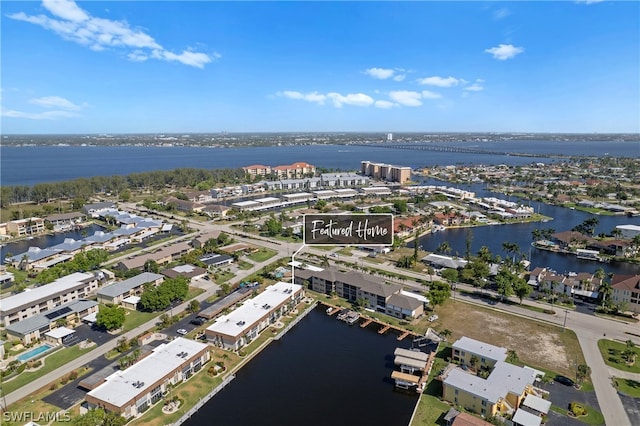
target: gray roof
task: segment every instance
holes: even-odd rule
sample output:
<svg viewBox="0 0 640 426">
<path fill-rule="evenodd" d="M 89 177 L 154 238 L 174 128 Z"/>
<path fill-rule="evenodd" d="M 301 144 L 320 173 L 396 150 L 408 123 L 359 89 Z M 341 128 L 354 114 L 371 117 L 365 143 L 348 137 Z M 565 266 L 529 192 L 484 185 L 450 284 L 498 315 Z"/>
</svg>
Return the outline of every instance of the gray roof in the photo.
<svg viewBox="0 0 640 426">
<path fill-rule="evenodd" d="M 308 279 L 314 276 L 330 282 L 339 282 L 354 286 L 359 288 L 363 291 L 376 295 L 388 297 L 396 293 L 401 290 L 401 286 L 394 284 L 388 284 L 381 278 L 363 274 L 356 271 L 342 272 L 333 268 L 328 268 L 321 271 L 296 271 L 296 275 L 303 279 Z"/>
<path fill-rule="evenodd" d="M 400 294 L 393 294 L 387 301 L 387 303 L 412 312 L 419 307 L 423 306 L 423 302 L 415 298 L 414 298 Z"/>
<path fill-rule="evenodd" d="M 229 255 L 223 254 L 210 254 L 198 259 L 202 262 L 210 266 L 212 266 L 210 265 L 216 266 L 220 264 L 230 262 L 228 261 L 233 260 L 233 257 Z"/>
<path fill-rule="evenodd" d="M 14 311 L 24 309 L 24 307 L 35 305 L 43 301 L 48 300 L 58 295 L 64 294 L 77 289 L 84 287 L 87 283 L 97 279 L 92 273 L 83 273 L 78 272 L 59 278 L 52 282 L 17 294 L 3 299 L 0 305 L 0 309 L 5 315 Z"/>
<path fill-rule="evenodd" d="M 493 345 L 463 336 L 452 345 L 453 348 L 472 353 L 482 357 L 497 361 L 504 361 L 507 356 L 507 349 Z"/>
<path fill-rule="evenodd" d="M 450 257 L 434 254 L 430 254 L 421 259 L 424 262 L 433 264 L 439 266 L 454 269 L 463 268 L 467 263 L 467 261 L 463 259 L 454 259 Z"/>
<path fill-rule="evenodd" d="M 86 240 L 76 240 L 72 238 L 65 238 L 65 240 L 61 243 L 51 247 L 49 249 L 61 251 L 74 251 L 79 249 L 88 244 Z"/>
<path fill-rule="evenodd" d="M 103 209 L 112 208 L 116 205 L 112 202 L 98 202 L 100 203 L 85 204 L 82 209 L 86 212 L 87 212 L 91 210 L 99 210 Z"/>
<path fill-rule="evenodd" d="M 85 213 L 75 212 L 71 212 L 69 213 L 65 213 L 49 215 L 44 218 L 46 221 L 50 221 L 69 220 L 81 217 L 85 217 L 86 215 Z"/>
<path fill-rule="evenodd" d="M 47 326 L 58 319 L 66 317 L 73 312 L 78 313 L 82 312 L 99 304 L 94 301 L 82 299 L 74 300 L 65 304 L 58 306 L 51 310 L 42 312 L 39 314 L 6 326 L 6 330 L 15 334 L 25 335 L 29 333 L 40 329 Z M 69 310 L 64 309 L 69 307 Z"/>
<path fill-rule="evenodd" d="M 109 297 L 117 297 L 139 286 L 156 281 L 156 280 L 164 278 L 163 275 L 148 272 L 144 272 L 131 278 L 104 287 L 97 292 L 98 295 Z"/>
<path fill-rule="evenodd" d="M 487 379 L 483 379 L 477 376 L 458 368 L 452 369 L 444 381 L 444 385 L 454 387 L 481 398 L 485 399 L 493 404 L 497 403 L 500 398 L 504 398 L 510 393 L 521 395 L 526 386 L 534 383 L 536 376 L 535 371 L 507 363 L 499 360 L 495 365 L 494 369 Z"/>
<path fill-rule="evenodd" d="M 103 231 L 96 231 L 92 236 L 85 238 L 85 242 L 86 241 L 90 243 L 102 243 L 107 242 L 115 238 L 116 238 L 116 236 L 109 232 L 110 233 L 106 233 Z"/>
<path fill-rule="evenodd" d="M 27 256 L 29 262 L 33 262 L 53 256 L 59 254 L 59 250 L 54 250 L 50 248 L 41 249 L 38 247 L 29 247 L 28 251 L 23 253 L 18 254 L 9 258 L 9 262 L 20 262 L 24 256 Z"/>
</svg>

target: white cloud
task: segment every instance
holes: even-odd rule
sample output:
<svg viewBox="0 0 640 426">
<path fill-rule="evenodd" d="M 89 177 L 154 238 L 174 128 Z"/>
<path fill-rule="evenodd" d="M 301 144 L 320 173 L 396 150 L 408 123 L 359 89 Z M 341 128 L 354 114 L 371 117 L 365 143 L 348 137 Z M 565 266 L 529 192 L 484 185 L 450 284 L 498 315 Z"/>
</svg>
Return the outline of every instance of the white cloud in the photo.
<svg viewBox="0 0 640 426">
<path fill-rule="evenodd" d="M 402 74 L 398 74 L 393 77 L 393 80 L 399 82 L 403 81 L 406 77 L 406 75 Z"/>
<path fill-rule="evenodd" d="M 65 118 L 74 117 L 79 115 L 75 113 L 70 111 L 61 111 L 59 110 L 36 113 L 25 112 L 13 110 L 5 110 L 4 108 L 0 111 L 0 115 L 4 117 L 17 118 L 22 118 L 36 120 L 54 120 L 58 118 Z"/>
<path fill-rule="evenodd" d="M 374 102 L 375 107 L 383 109 L 390 109 L 396 107 L 400 106 L 399 105 L 393 102 L 388 101 L 384 100 L 378 100 Z"/>
<path fill-rule="evenodd" d="M 418 78 L 418 82 L 423 85 L 428 85 L 440 87 L 450 87 L 457 86 L 461 82 L 460 80 L 450 76 L 446 78 L 441 77 L 437 76 L 428 77 L 419 79 Z"/>
<path fill-rule="evenodd" d="M 364 73 L 372 77 L 372 78 L 384 80 L 390 78 L 394 75 L 395 71 L 393 69 L 377 68 L 373 67 L 375 68 L 370 68 L 364 71 Z"/>
<path fill-rule="evenodd" d="M 425 90 L 421 92 L 423 99 L 437 99 L 441 98 L 441 95 L 437 93 Z"/>
<path fill-rule="evenodd" d="M 69 110 L 73 110 L 77 111 L 83 108 L 83 106 L 79 106 L 64 98 L 57 96 L 48 96 L 29 100 L 29 102 L 33 104 L 38 105 L 42 107 L 51 109 L 54 108 L 59 108 Z"/>
<path fill-rule="evenodd" d="M 176 61 L 186 65 L 201 68 L 206 64 L 220 58 L 218 53 L 209 54 L 196 52 L 189 49 L 177 54 L 166 49 L 156 42 L 152 36 L 141 30 L 133 28 L 126 22 L 94 17 L 82 9 L 73 0 L 43 0 L 43 6 L 53 17 L 42 15 L 28 15 L 23 12 L 8 15 L 9 18 L 34 24 L 42 27 L 55 33 L 64 39 L 86 46 L 95 51 L 101 51 L 108 48 L 130 50 L 125 56 L 132 61 L 141 61 L 152 58 L 170 62 Z M 148 48 L 149 52 L 143 51 Z"/>
<path fill-rule="evenodd" d="M 605 0 L 577 0 L 574 2 L 579 3 L 585 4 L 588 5 L 602 2 Z"/>
<path fill-rule="evenodd" d="M 467 91 L 478 92 L 484 90 L 484 87 L 480 85 L 480 84 L 476 82 L 471 85 L 464 88 L 463 90 Z"/>
<path fill-rule="evenodd" d="M 343 104 L 358 106 L 368 106 L 374 103 L 374 99 L 365 94 L 360 93 L 343 95 L 338 93 L 332 92 L 327 94 L 327 97 L 332 100 L 335 107 L 341 108 Z"/>
<path fill-rule="evenodd" d="M 415 107 L 423 105 L 421 101 L 422 96 L 420 92 L 401 90 L 403 91 L 391 91 L 388 96 L 394 101 L 399 104 L 406 106 L 410 106 Z"/>
<path fill-rule="evenodd" d="M 510 44 L 506 45 L 504 44 L 500 44 L 496 47 L 493 47 L 485 50 L 486 53 L 492 54 L 495 59 L 501 60 L 505 60 L 510 59 L 523 52 L 524 52 L 524 48 L 520 47 L 516 47 Z"/>
<path fill-rule="evenodd" d="M 290 99 L 303 100 L 320 104 L 323 105 L 328 96 L 314 92 L 304 94 L 297 91 L 283 91 L 276 94 L 279 96 L 285 97 Z"/>
<path fill-rule="evenodd" d="M 494 11 L 493 14 L 493 18 L 497 20 L 503 19 L 511 14 L 509 10 L 506 8 L 501 8 L 499 9 Z"/>
</svg>

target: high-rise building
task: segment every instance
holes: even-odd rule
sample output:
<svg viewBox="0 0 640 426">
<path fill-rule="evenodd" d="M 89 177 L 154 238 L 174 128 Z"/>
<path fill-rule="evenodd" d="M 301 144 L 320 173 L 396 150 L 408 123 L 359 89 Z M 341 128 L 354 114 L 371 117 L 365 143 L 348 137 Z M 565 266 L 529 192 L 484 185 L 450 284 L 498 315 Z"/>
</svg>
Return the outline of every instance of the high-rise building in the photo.
<svg viewBox="0 0 640 426">
<path fill-rule="evenodd" d="M 373 163 L 369 161 L 361 161 L 361 173 L 366 176 L 370 176 L 376 179 L 387 180 L 385 181 L 404 183 L 411 180 L 411 168 L 406 166 L 397 166 L 381 163 Z"/>
<path fill-rule="evenodd" d="M 393 141 L 393 133 L 387 133 L 387 141 L 389 142 Z"/>
</svg>

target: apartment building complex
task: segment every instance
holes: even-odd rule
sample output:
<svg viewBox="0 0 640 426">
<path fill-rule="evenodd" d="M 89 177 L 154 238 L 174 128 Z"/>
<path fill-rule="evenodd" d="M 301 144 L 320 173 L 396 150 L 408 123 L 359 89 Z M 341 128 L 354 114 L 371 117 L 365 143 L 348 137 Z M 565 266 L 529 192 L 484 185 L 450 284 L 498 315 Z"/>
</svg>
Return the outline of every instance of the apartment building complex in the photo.
<svg viewBox="0 0 640 426">
<path fill-rule="evenodd" d="M 366 176 L 370 176 L 374 178 L 391 182 L 405 183 L 411 180 L 411 168 L 404 166 L 398 166 L 382 163 L 376 163 L 368 161 L 361 161 L 361 173 Z"/>
</svg>

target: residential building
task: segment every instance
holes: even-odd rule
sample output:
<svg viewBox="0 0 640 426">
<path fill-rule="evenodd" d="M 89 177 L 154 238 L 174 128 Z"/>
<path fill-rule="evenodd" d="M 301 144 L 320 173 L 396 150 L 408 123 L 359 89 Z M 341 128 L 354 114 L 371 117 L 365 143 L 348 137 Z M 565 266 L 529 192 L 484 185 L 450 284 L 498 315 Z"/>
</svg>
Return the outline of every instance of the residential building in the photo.
<svg viewBox="0 0 640 426">
<path fill-rule="evenodd" d="M 533 386 L 538 371 L 527 367 L 521 367 L 505 362 L 507 353 L 506 349 L 464 337 L 453 343 L 453 359 L 465 365 L 471 365 L 476 364 L 477 368 L 487 368 L 490 372 L 486 379 L 460 368 L 448 368 L 443 379 L 443 399 L 463 408 L 468 411 L 488 417 L 498 414 L 514 414 L 528 394 L 537 394 Z M 471 357 L 478 358 L 477 364 L 471 362 Z"/>
<path fill-rule="evenodd" d="M 630 275 L 614 274 L 611 280 L 612 293 L 611 297 L 613 302 L 616 304 L 626 305 L 626 310 L 636 313 L 640 311 L 640 274 L 634 275 Z"/>
<path fill-rule="evenodd" d="M 42 312 L 50 310 L 65 303 L 78 299 L 83 299 L 99 288 L 101 273 L 83 273 L 77 272 L 72 274 L 59 278 L 51 283 L 39 286 L 11 296 L 2 299 L 0 306 L 0 322 L 7 325 L 22 321 L 30 317 L 37 315 Z"/>
<path fill-rule="evenodd" d="M 271 175 L 272 171 L 271 167 L 269 166 L 260 165 L 256 164 L 257 165 L 252 165 L 244 167 L 243 168 L 247 174 L 254 176 L 266 176 Z"/>
<path fill-rule="evenodd" d="M 87 316 L 98 312 L 98 303 L 94 301 L 83 299 L 76 299 L 71 301 L 57 306 L 53 308 L 28 317 L 19 321 L 15 321 L 6 326 L 7 335 L 11 338 L 19 340 L 24 344 L 30 344 L 44 338 L 45 334 L 58 327 L 58 323 L 63 323 L 67 327 L 72 327 L 80 323 L 83 318 Z"/>
<path fill-rule="evenodd" d="M 204 204 L 214 202 L 215 200 L 212 195 L 210 191 L 188 191 L 184 193 L 188 198 L 188 199 L 194 203 Z"/>
<path fill-rule="evenodd" d="M 44 219 L 36 217 L 31 217 L 31 218 L 9 221 L 7 224 L 7 232 L 11 235 L 19 237 L 19 236 L 23 236 L 35 234 L 43 232 L 46 230 L 45 223 Z"/>
<path fill-rule="evenodd" d="M 213 230 L 215 231 L 208 232 L 201 234 L 196 237 L 191 241 L 191 245 L 195 248 L 203 248 L 209 240 L 216 240 L 220 235 L 221 231 L 217 230 Z"/>
<path fill-rule="evenodd" d="M 159 272 L 168 278 L 172 278 L 183 277 L 187 278 L 188 282 L 196 280 L 204 279 L 207 275 L 207 270 L 203 268 L 188 264 L 183 265 L 179 265 L 172 268 L 168 268 Z"/>
<path fill-rule="evenodd" d="M 616 229 L 620 231 L 621 235 L 620 233 L 621 238 L 628 239 L 632 239 L 637 236 L 640 235 L 640 225 L 624 224 L 626 225 L 618 225 L 617 224 Z"/>
<path fill-rule="evenodd" d="M 361 161 L 361 173 L 365 176 L 370 176 L 376 179 L 384 180 L 392 182 L 398 182 L 402 184 L 411 180 L 411 168 L 404 166 L 398 166 L 382 163 L 375 163 L 368 161 Z"/>
<path fill-rule="evenodd" d="M 83 207 L 83 211 L 92 218 L 96 218 L 100 217 L 100 214 L 108 210 L 114 209 L 116 205 L 112 202 L 98 202 L 100 203 L 85 204 Z"/>
<path fill-rule="evenodd" d="M 45 222 L 52 224 L 54 226 L 54 230 L 63 230 L 86 221 L 86 214 L 81 212 L 72 212 L 68 213 L 64 213 L 51 215 L 44 217 Z"/>
<path fill-rule="evenodd" d="M 415 293 L 404 292 L 399 284 L 388 283 L 382 278 L 363 274 L 356 271 L 342 272 L 334 268 L 328 268 L 320 271 L 316 271 L 308 269 L 299 270 L 295 272 L 295 282 L 299 284 L 306 284 L 314 291 L 325 294 L 333 294 L 353 302 L 361 299 L 372 309 L 400 319 L 417 318 L 424 314 L 424 305 L 428 303 L 427 299 Z"/>
<path fill-rule="evenodd" d="M 230 313 L 220 317 L 210 326 L 205 331 L 205 335 L 209 341 L 218 346 L 230 350 L 236 351 L 249 343 L 254 339 L 267 327 L 277 322 L 280 317 L 295 307 L 301 300 L 304 294 L 303 286 L 282 282 L 278 282 L 270 286 L 253 298 L 247 300 L 239 307 Z"/>
<path fill-rule="evenodd" d="M 277 178 L 284 179 L 292 179 L 301 178 L 307 176 L 311 176 L 315 175 L 316 170 L 315 166 L 312 165 L 305 162 L 297 162 L 290 165 L 280 165 L 272 168 L 272 172 Z"/>
<path fill-rule="evenodd" d="M 184 338 L 179 337 L 154 349 L 152 353 L 125 370 L 119 370 L 106 378 L 103 383 L 86 394 L 85 398 L 90 408 L 102 408 L 107 411 L 119 414 L 126 418 L 132 418 L 146 411 L 149 407 L 162 400 L 171 388 L 186 380 L 201 369 L 203 365 L 210 360 L 210 352 L 207 344 Z"/>
<path fill-rule="evenodd" d="M 124 260 L 119 262 L 116 267 L 119 269 L 124 270 L 138 269 L 142 268 L 147 261 L 152 260 L 160 265 L 169 263 L 177 259 L 192 250 L 192 247 L 186 242 L 180 242 L 172 245 L 163 247 L 152 253 L 150 253 Z"/>
<path fill-rule="evenodd" d="M 209 268 L 214 267 L 220 267 L 228 265 L 233 263 L 234 259 L 232 256 L 224 254 L 213 253 L 204 256 L 199 259 L 202 262 L 206 264 Z"/>
<path fill-rule="evenodd" d="M 146 272 L 140 274 L 128 279 L 114 283 L 99 290 L 97 294 L 97 299 L 99 303 L 107 304 L 120 305 L 127 299 L 131 297 L 139 297 L 144 290 L 145 286 L 149 285 L 156 286 L 163 282 L 164 276 L 159 274 Z M 138 301 L 134 299 L 124 303 L 125 307 L 135 309 Z"/>
</svg>

